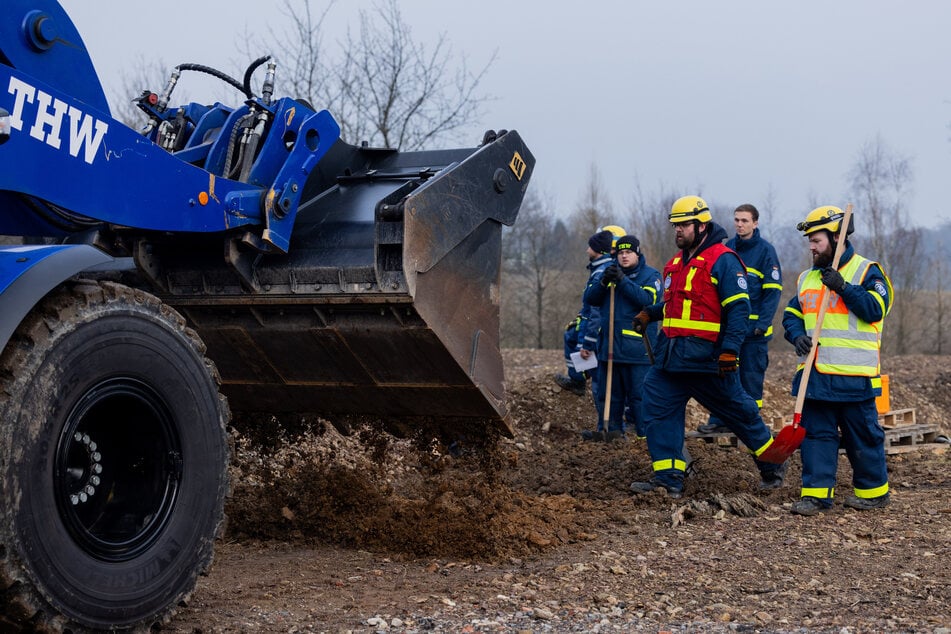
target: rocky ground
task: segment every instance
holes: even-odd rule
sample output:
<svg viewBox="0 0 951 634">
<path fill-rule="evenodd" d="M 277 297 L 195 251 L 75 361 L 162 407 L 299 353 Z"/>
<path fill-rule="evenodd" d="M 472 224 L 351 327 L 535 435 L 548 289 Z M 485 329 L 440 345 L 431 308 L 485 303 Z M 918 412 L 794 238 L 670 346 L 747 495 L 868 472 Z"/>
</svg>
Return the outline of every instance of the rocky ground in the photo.
<svg viewBox="0 0 951 634">
<path fill-rule="evenodd" d="M 322 423 L 264 436 L 235 430 L 234 493 L 228 505 L 230 524 L 211 571 L 165 632 L 606 632 L 641 630 L 660 632 L 951 632 L 951 462 L 946 443 L 916 447 L 888 457 L 894 503 L 886 510 L 862 513 L 837 505 L 831 513 L 811 518 L 790 515 L 789 507 L 799 494 L 799 455 L 792 457 L 785 487 L 763 494 L 752 462 L 740 449 L 693 440 L 689 446 L 700 470 L 688 483 L 684 499 L 672 500 L 659 493 L 635 498 L 628 493 L 629 482 L 651 475 L 644 442 L 580 443 L 578 432 L 594 423 L 592 400 L 559 390 L 549 377 L 562 366 L 559 351 L 508 350 L 504 355 L 516 436 L 489 447 L 424 445 L 365 432 L 344 436 Z M 914 408 L 918 423 L 936 423 L 939 437 L 951 431 L 951 357 L 886 357 L 893 410 Z M 774 354 L 768 377 L 764 419 L 779 423 L 790 418 L 794 403 L 788 395 L 792 355 Z M 850 470 L 844 457 L 840 462 L 839 499 L 850 493 Z M 701 408 L 690 404 L 688 430 L 706 418 Z"/>
</svg>

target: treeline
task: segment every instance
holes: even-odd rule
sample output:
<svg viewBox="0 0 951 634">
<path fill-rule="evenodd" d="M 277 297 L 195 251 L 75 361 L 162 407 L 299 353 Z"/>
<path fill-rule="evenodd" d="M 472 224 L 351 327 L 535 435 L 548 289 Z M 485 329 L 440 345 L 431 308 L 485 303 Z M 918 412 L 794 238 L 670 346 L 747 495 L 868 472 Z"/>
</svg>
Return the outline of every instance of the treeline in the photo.
<svg viewBox="0 0 951 634">
<path fill-rule="evenodd" d="M 732 211 L 738 204 L 750 202 L 760 210 L 759 233 L 776 247 L 783 269 L 784 298 L 774 320 L 774 346 L 784 346 L 781 311 L 795 291 L 798 274 L 811 265 L 807 241 L 795 227 L 810 210 L 822 204 L 853 205 L 857 227 L 851 239 L 859 253 L 883 264 L 895 287 L 895 301 L 884 327 L 883 354 L 951 354 L 951 260 L 947 249 L 951 220 L 929 229 L 912 226 L 905 204 L 906 190 L 911 177 L 909 162 L 888 152 L 878 139 L 864 148 L 850 175 L 850 196 L 843 200 L 809 200 L 796 210 L 778 209 L 772 195 L 729 202 L 707 199 L 716 222 L 734 236 Z M 673 201 L 685 194 L 704 194 L 691 188 L 645 193 L 636 189 L 627 210 L 615 212 L 607 199 L 596 168 L 592 167 L 581 202 L 564 219 L 552 212 L 554 207 L 544 191 L 530 189 L 515 225 L 504 232 L 503 249 L 501 346 L 506 347 L 561 348 L 564 325 L 578 313 L 587 273 L 587 238 L 603 225 L 618 224 L 639 238 L 646 261 L 659 270 L 675 252 L 674 234 L 666 216 Z"/>
</svg>

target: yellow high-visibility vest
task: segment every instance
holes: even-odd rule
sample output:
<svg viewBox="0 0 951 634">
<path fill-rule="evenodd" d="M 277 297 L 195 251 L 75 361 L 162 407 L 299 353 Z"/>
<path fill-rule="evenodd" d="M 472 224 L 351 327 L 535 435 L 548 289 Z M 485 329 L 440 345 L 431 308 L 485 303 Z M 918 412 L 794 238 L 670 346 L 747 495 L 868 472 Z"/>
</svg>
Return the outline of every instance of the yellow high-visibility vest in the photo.
<svg viewBox="0 0 951 634">
<path fill-rule="evenodd" d="M 874 377 L 880 375 L 880 346 L 884 319 L 874 323 L 865 322 L 849 311 L 841 297 L 830 289 L 829 305 L 823 322 L 815 364 L 816 371 L 827 374 Z M 798 282 L 799 299 L 807 334 L 813 335 L 818 315 L 823 287 L 820 269 L 811 269 L 800 274 Z M 838 270 L 847 283 L 861 285 L 871 266 L 878 263 L 855 254 Z M 891 301 L 887 307 L 879 294 L 872 294 L 882 303 L 883 315 L 891 310 Z M 893 289 L 889 278 L 885 275 L 890 301 L 893 297 Z M 805 357 L 800 357 L 799 367 L 803 368 Z"/>
</svg>

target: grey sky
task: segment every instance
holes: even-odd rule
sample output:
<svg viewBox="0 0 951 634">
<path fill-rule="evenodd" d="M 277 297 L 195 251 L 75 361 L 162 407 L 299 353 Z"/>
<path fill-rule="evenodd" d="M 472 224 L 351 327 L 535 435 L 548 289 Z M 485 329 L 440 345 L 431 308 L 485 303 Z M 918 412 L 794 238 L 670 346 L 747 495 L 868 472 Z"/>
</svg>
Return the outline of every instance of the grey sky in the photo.
<svg viewBox="0 0 951 634">
<path fill-rule="evenodd" d="M 400 6 L 416 40 L 431 41 L 444 32 L 456 53 L 465 53 L 473 67 L 484 64 L 497 48 L 498 57 L 483 85 L 495 98 L 484 120 L 473 126 L 472 143 L 477 143 L 484 128 L 518 129 L 538 159 L 534 185 L 554 199 L 561 214 L 572 210 L 581 198 L 593 162 L 616 210 L 624 213 L 638 184 L 644 192 L 700 193 L 713 205 L 762 204 L 768 191 L 773 191 L 779 217 L 763 224 L 793 226 L 811 207 L 811 202 L 845 205 L 848 172 L 863 144 L 880 137 L 892 150 L 913 159 L 914 196 L 907 202 L 915 222 L 926 227 L 951 218 L 951 212 L 942 202 L 951 174 L 951 83 L 947 65 L 951 57 L 951 3 L 850 0 L 835 2 L 645 2 L 637 0 L 582 3 L 564 0 L 453 2 L 401 0 Z M 244 64 L 234 46 L 239 33 L 279 29 L 286 20 L 272 2 L 171 0 L 156 4 L 114 0 L 61 0 L 84 38 L 110 97 L 140 57 L 162 59 L 167 65 L 198 61 L 238 75 Z M 370 1 L 350 0 L 334 7 L 328 37 L 332 42 Z"/>
</svg>

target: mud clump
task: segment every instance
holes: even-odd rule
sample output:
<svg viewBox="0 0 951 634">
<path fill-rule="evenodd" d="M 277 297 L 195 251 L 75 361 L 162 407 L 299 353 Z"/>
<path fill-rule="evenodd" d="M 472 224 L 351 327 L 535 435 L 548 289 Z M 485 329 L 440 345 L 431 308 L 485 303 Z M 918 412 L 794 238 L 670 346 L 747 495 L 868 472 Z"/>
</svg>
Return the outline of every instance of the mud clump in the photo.
<svg viewBox="0 0 951 634">
<path fill-rule="evenodd" d="M 784 491 L 759 492 L 759 475 L 752 460 L 742 448 L 692 441 L 689 445 L 697 470 L 686 482 L 686 497 L 704 501 L 691 507 L 676 506 L 661 496 L 631 497 L 630 482 L 651 477 L 650 458 L 644 441 L 582 442 L 579 431 L 595 427 L 595 411 L 590 392 L 582 397 L 561 390 L 550 378 L 562 362 L 557 351 L 504 351 L 509 402 L 516 433 L 514 439 L 478 433 L 450 443 L 425 433 L 394 436 L 384 422 L 368 420 L 346 427 L 320 419 L 236 421 L 232 434 L 234 453 L 231 470 L 233 494 L 227 505 L 230 538 L 341 545 L 408 558 L 438 557 L 492 561 L 525 557 L 573 543 L 592 540 L 610 531 L 638 531 L 646 512 L 672 513 L 674 527 L 704 517 L 728 515 L 751 517 L 762 513 L 765 506 L 786 503 L 793 498 L 800 475 L 798 456 L 790 461 Z M 947 371 L 928 378 L 913 370 L 922 364 L 892 362 L 892 407 L 918 407 L 919 419 L 951 411 L 951 391 L 946 389 Z M 788 392 L 794 365 L 780 357 L 771 363 L 762 418 L 771 425 L 789 418 L 794 404 Z M 687 410 L 687 430 L 706 421 L 707 412 L 691 401 Z M 843 490 L 848 490 L 851 474 L 845 460 L 838 471 Z"/>
</svg>

